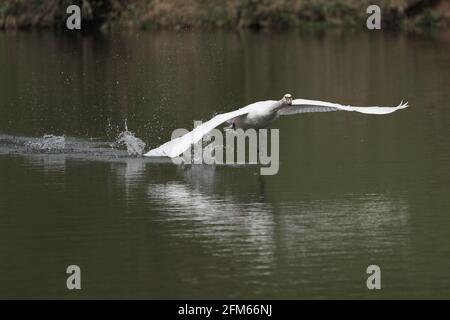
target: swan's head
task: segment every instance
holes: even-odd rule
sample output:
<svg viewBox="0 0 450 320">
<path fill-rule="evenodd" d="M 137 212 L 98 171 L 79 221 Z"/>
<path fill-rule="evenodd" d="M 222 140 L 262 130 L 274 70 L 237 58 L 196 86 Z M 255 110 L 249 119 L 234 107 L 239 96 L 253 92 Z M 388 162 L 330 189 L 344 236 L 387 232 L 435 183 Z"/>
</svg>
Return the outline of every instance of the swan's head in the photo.
<svg viewBox="0 0 450 320">
<path fill-rule="evenodd" d="M 283 97 L 282 102 L 287 105 L 292 105 L 292 95 L 290 94 L 285 94 Z"/>
</svg>

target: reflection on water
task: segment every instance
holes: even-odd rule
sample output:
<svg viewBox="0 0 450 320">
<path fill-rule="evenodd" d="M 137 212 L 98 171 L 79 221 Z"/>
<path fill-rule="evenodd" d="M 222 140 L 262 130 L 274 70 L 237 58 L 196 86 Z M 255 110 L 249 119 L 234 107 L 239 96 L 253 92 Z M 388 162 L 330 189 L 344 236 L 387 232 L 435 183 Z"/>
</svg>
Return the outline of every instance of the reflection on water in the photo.
<svg viewBox="0 0 450 320">
<path fill-rule="evenodd" d="M 66 158 L 63 156 L 36 155 L 33 155 L 28 157 L 24 158 L 26 165 L 36 170 L 41 171 L 45 173 L 50 173 L 52 172 L 59 175 L 63 175 L 65 173 L 66 163 Z"/>
<path fill-rule="evenodd" d="M 49 33 L 0 34 L 0 95 L 0 297 L 35 298 L 356 298 L 448 298 L 450 287 L 449 195 L 449 92 L 450 42 L 445 38 L 423 38 L 399 34 L 333 33 L 167 33 L 163 32 L 69 39 Z M 279 120 L 275 125 L 280 128 L 280 170 L 276 176 L 260 177 L 258 166 L 174 165 L 170 160 L 129 156 L 163 143 L 177 127 L 189 128 L 194 120 L 205 120 L 218 112 L 230 110 L 256 100 L 277 97 L 290 90 L 295 96 L 356 104 L 394 104 L 406 98 L 412 106 L 405 111 L 381 118 L 347 113 L 308 114 Z M 65 267 L 77 263 L 83 270 L 83 290 L 75 295 L 65 289 Z M 366 290 L 366 267 L 372 263 L 382 267 L 382 291 L 374 293 Z M 63 148 L 28 148 L 29 143 L 46 143 L 45 133 L 64 138 Z M 122 131 L 125 118 L 135 135 L 122 135 L 126 147 L 118 148 L 113 143 Z"/>
<path fill-rule="evenodd" d="M 148 194 L 154 204 L 160 206 L 160 210 L 165 212 L 161 219 L 186 224 L 186 228 L 181 232 L 177 231 L 173 236 L 188 237 L 201 231 L 202 236 L 210 237 L 211 241 L 228 244 L 239 238 L 248 244 L 252 243 L 260 255 L 271 256 L 273 252 L 273 213 L 270 204 L 262 203 L 255 199 L 248 199 L 248 203 L 240 203 L 234 200 L 232 195 L 219 196 L 205 191 L 208 187 L 208 183 L 199 187 L 197 178 L 193 184 L 172 183 L 162 184 L 151 184 L 148 188 Z M 213 176 L 211 171 L 207 169 L 207 179 Z M 222 247 L 218 245 L 216 254 L 220 253 Z M 193 178 L 191 173 L 188 178 Z M 239 251 L 239 246 L 234 251 Z M 231 249 L 227 246 L 226 250 Z"/>
<path fill-rule="evenodd" d="M 291 246 L 293 250 L 302 253 L 325 253 L 334 255 L 337 248 L 346 252 L 351 252 L 357 248 L 366 250 L 367 254 L 375 255 L 379 252 L 402 251 L 407 249 L 409 236 L 408 215 L 408 207 L 404 200 L 392 198 L 385 195 L 373 194 L 364 195 L 352 194 L 337 199 L 306 201 L 283 204 L 279 211 L 289 218 L 282 224 L 284 233 L 288 239 L 287 244 L 292 240 Z M 304 242 L 294 242 L 299 238 L 304 239 Z"/>
</svg>

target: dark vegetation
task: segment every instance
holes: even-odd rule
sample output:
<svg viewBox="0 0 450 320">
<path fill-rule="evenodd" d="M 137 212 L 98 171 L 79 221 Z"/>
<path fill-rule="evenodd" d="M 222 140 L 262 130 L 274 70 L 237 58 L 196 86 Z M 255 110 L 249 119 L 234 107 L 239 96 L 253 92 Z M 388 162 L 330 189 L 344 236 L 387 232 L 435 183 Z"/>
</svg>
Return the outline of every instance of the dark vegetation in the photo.
<svg viewBox="0 0 450 320">
<path fill-rule="evenodd" d="M 63 26 L 67 17 L 66 9 L 70 4 L 78 4 L 82 10 L 82 26 L 84 30 L 103 29 L 118 26 L 123 27 L 149 29 L 212 28 L 277 28 L 300 27 L 346 26 L 364 26 L 367 16 L 366 9 L 369 4 L 378 4 L 382 10 L 383 27 L 418 28 L 431 28 L 448 27 L 450 23 L 450 0 L 227 0 L 65 0 L 1 0 L 0 5 L 0 29 L 39 28 L 59 28 Z"/>
</svg>

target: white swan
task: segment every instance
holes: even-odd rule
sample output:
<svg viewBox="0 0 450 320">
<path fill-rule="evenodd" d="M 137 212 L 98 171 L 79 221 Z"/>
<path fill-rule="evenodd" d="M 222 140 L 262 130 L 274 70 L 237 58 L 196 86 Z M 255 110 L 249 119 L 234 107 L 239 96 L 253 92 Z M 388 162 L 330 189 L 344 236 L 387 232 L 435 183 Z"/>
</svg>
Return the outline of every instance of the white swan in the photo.
<svg viewBox="0 0 450 320">
<path fill-rule="evenodd" d="M 401 103 L 396 107 L 362 107 L 346 106 L 334 103 L 313 100 L 297 99 L 293 100 L 291 94 L 285 94 L 280 101 L 269 100 L 254 103 L 235 111 L 217 115 L 210 120 L 198 126 L 188 133 L 178 138 L 172 140 L 148 152 L 143 156 L 152 157 L 159 157 L 166 156 L 172 158 L 177 157 L 190 148 L 191 145 L 196 143 L 202 139 L 202 137 L 219 125 L 226 122 L 230 123 L 230 128 L 235 129 L 262 128 L 266 127 L 280 116 L 300 113 L 315 112 L 344 111 L 354 111 L 366 114 L 388 114 L 400 109 L 408 107 L 408 103 Z"/>
</svg>

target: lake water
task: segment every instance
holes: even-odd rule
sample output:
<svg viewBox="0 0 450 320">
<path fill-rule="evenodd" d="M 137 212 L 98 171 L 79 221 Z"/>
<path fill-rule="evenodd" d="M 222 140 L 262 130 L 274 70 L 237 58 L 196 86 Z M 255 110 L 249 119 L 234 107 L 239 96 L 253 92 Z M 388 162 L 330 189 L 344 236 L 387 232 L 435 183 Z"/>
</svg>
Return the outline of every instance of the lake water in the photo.
<svg viewBox="0 0 450 320">
<path fill-rule="evenodd" d="M 328 32 L 237 33 L 215 32 L 168 32 L 150 33 L 128 32 L 83 37 L 41 32 L 0 33 L 0 298 L 405 298 L 450 298 L 450 35 L 411 35 L 382 32 Z M 113 143 L 126 127 L 147 144 L 146 150 L 167 141 L 175 128 L 192 128 L 194 120 L 207 120 L 215 114 L 232 110 L 258 100 L 279 99 L 287 91 L 298 97 L 358 105 L 396 105 L 404 98 L 411 107 L 384 117 L 342 112 L 297 115 L 278 120 L 272 127 L 280 129 L 280 167 L 277 176 L 261 176 L 257 165 L 216 166 L 208 165 L 177 166 L 169 161 L 157 161 L 127 154 L 126 149 Z M 69 291 L 66 287 L 66 266 L 79 265 L 82 271 L 82 291 Z M 380 266 L 382 290 L 368 290 L 366 268 L 373 264 Z"/>
</svg>

